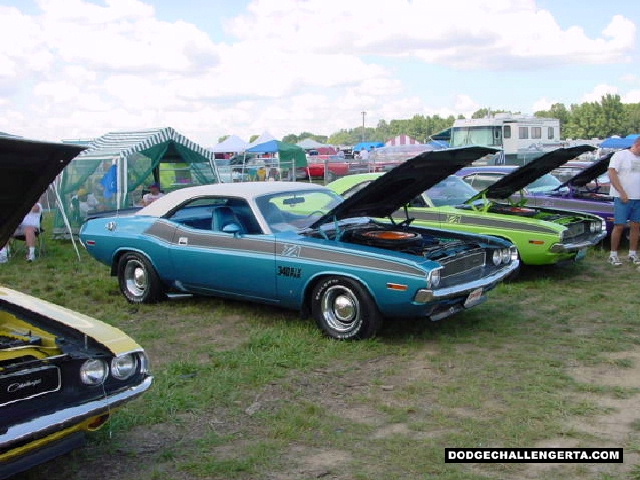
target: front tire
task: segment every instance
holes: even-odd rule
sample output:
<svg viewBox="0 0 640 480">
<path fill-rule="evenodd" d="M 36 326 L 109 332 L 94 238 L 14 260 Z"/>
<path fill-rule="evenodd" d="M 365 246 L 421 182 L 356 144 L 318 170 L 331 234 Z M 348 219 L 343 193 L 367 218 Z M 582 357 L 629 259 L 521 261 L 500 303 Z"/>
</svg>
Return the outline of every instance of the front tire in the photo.
<svg viewBox="0 0 640 480">
<path fill-rule="evenodd" d="M 314 288 L 312 293 L 311 312 L 319 328 L 328 336 L 339 340 L 364 339 L 373 337 L 382 324 L 383 318 L 377 306 L 366 289 L 360 283 L 345 277 L 327 277 L 319 282 Z"/>
<path fill-rule="evenodd" d="M 118 278 L 120 290 L 128 301 L 135 304 L 143 304 L 155 303 L 164 298 L 164 288 L 160 279 L 156 271 L 147 258 L 140 254 L 132 252 L 123 255 L 118 262 Z"/>
</svg>

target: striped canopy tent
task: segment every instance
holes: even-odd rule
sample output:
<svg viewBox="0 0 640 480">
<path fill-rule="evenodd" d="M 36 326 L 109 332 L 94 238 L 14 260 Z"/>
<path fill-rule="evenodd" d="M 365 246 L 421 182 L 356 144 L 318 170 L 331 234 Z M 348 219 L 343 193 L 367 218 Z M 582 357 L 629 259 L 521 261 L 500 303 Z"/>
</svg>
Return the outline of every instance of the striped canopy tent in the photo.
<svg viewBox="0 0 640 480">
<path fill-rule="evenodd" d="M 108 133 L 92 141 L 89 148 L 76 157 L 64 170 L 59 181 L 60 206 L 55 219 L 54 235 L 69 233 L 64 221 L 66 216 L 70 221 L 72 230 L 76 230 L 88 214 L 97 211 L 113 210 L 139 206 L 143 195 L 151 184 L 158 183 L 162 191 L 166 192 L 189 186 L 217 183 L 219 178 L 214 161 L 214 153 L 190 140 L 169 127 L 154 129 Z"/>
<path fill-rule="evenodd" d="M 405 134 L 400 134 L 389 140 L 385 141 L 385 146 L 408 145 L 418 144 L 423 143 Z"/>
</svg>

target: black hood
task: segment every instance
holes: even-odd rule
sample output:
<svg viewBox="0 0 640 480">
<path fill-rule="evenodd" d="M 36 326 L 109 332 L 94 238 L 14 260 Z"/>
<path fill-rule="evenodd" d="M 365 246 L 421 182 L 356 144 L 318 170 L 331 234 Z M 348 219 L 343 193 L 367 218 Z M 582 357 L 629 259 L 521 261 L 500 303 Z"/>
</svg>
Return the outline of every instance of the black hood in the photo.
<svg viewBox="0 0 640 480">
<path fill-rule="evenodd" d="M 505 199 L 521 190 L 534 181 L 570 160 L 586 152 L 596 150 L 593 146 L 585 145 L 571 147 L 559 148 L 548 152 L 506 175 L 487 188 L 465 202 L 468 203 L 483 197 L 490 198 Z"/>
<path fill-rule="evenodd" d="M 355 217 L 387 217 L 408 203 L 414 198 L 450 175 L 486 155 L 496 153 L 497 149 L 477 146 L 428 151 L 422 153 L 415 157 L 401 163 L 387 173 L 381 176 L 337 206 L 314 223 L 311 227 L 316 228 L 329 221 Z"/>
<path fill-rule="evenodd" d="M 557 188 L 568 187 L 583 187 L 601 175 L 607 172 L 611 158 L 615 152 L 611 152 L 594 162 L 594 163 L 566 181 L 560 186 Z"/>
<path fill-rule="evenodd" d="M 25 216 L 55 178 L 71 160 L 87 147 L 76 145 L 35 141 L 12 137 L 0 137 L 0 244 L 5 245 Z"/>
</svg>

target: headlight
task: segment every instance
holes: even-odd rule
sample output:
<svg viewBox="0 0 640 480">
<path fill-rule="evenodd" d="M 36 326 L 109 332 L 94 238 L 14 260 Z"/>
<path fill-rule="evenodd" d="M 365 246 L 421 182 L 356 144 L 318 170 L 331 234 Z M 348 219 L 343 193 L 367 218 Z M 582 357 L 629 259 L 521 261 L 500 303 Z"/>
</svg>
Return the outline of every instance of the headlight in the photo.
<svg viewBox="0 0 640 480">
<path fill-rule="evenodd" d="M 511 261 L 514 262 L 517 260 L 518 260 L 518 251 L 516 246 L 512 246 L 509 248 L 511 259 Z"/>
<path fill-rule="evenodd" d="M 104 361 L 97 359 L 92 359 L 84 362 L 80 369 L 80 378 L 82 382 L 87 385 L 99 385 L 103 383 L 108 373 L 108 369 L 107 365 Z"/>
<path fill-rule="evenodd" d="M 112 359 L 111 364 L 111 373 L 113 377 L 119 380 L 125 380 L 133 376 L 136 372 L 138 363 L 135 355 L 130 353 L 128 354 L 121 355 Z"/>
<path fill-rule="evenodd" d="M 440 283 L 441 279 L 441 274 L 440 269 L 436 269 L 438 270 L 433 270 L 430 275 L 430 287 L 433 288 L 437 288 Z"/>
<path fill-rule="evenodd" d="M 509 248 L 506 248 L 502 249 L 502 263 L 504 264 L 508 264 L 511 260 L 511 253 Z"/>
<path fill-rule="evenodd" d="M 497 266 L 501 264 L 502 260 L 502 255 L 501 250 L 497 249 L 493 251 L 492 260 L 494 265 Z"/>
</svg>

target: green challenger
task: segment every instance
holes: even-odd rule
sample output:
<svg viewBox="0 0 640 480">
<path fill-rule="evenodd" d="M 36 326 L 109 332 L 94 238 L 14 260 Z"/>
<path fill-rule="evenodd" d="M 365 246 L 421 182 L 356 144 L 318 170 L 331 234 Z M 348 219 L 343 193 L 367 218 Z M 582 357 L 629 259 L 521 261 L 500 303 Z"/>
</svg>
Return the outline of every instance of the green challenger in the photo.
<svg viewBox="0 0 640 480">
<path fill-rule="evenodd" d="M 606 235 L 606 230 L 600 217 L 582 212 L 548 208 L 523 206 L 508 199 L 514 194 L 546 172 L 548 167 L 565 162 L 582 152 L 581 146 L 557 149 L 520 168 L 485 190 L 479 193 L 459 177 L 433 169 L 431 186 L 402 209 L 391 214 L 392 219 L 400 224 L 410 223 L 416 226 L 425 226 L 495 236 L 509 240 L 517 246 L 522 263 L 530 265 L 547 265 L 584 258 L 588 248 L 598 244 Z M 382 173 L 367 173 L 346 176 L 327 185 L 341 196 L 349 197 L 372 182 L 386 182 Z M 390 201 L 403 187 L 403 178 L 390 177 L 394 181 L 383 187 Z"/>
</svg>

